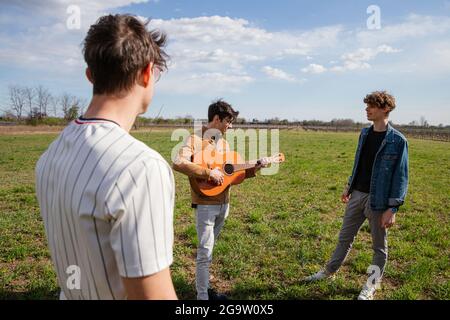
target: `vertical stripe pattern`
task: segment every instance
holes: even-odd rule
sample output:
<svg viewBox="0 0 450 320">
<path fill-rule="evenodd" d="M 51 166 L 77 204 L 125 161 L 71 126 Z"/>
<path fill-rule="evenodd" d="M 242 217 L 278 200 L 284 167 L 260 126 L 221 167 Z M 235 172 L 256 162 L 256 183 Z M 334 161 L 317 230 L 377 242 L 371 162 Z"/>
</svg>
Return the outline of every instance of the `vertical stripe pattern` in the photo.
<svg viewBox="0 0 450 320">
<path fill-rule="evenodd" d="M 59 285 L 66 299 L 125 299 L 126 293 L 120 277 L 140 277 L 150 275 L 169 267 L 173 260 L 173 235 L 174 183 L 172 171 L 167 163 L 158 153 L 134 138 L 116 124 L 105 121 L 84 121 L 80 119 L 71 123 L 49 147 L 36 164 L 36 191 L 44 224 L 52 259 L 57 275 Z M 78 272 L 66 273 L 70 266 L 78 268 Z"/>
</svg>

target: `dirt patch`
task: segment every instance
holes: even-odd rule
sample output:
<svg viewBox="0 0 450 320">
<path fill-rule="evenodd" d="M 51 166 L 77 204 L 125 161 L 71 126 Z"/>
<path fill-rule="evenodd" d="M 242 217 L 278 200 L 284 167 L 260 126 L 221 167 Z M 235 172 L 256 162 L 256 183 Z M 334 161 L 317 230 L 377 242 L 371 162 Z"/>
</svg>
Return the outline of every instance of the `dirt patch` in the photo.
<svg viewBox="0 0 450 320">
<path fill-rule="evenodd" d="M 40 126 L 42 125 L 37 126 L 19 125 L 12 125 L 10 126 L 0 126 L 0 135 L 24 135 L 41 134 L 58 133 L 62 131 L 66 126 Z M 162 128 L 142 127 L 144 128 L 132 129 L 130 133 L 143 133 L 162 132 L 166 132 L 174 129 L 170 128 Z"/>
<path fill-rule="evenodd" d="M 15 126 L 0 126 L 0 135 L 18 135 L 25 134 L 23 135 L 32 134 L 39 134 L 58 133 L 65 127 L 61 126 L 34 126 L 19 125 Z"/>
</svg>

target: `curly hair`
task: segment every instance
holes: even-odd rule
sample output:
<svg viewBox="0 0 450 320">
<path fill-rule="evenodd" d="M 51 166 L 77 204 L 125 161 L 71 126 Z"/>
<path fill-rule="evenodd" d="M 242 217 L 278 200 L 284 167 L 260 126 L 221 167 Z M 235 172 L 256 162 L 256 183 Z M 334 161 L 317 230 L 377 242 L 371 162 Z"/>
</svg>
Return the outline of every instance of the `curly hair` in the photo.
<svg viewBox="0 0 450 320">
<path fill-rule="evenodd" d="M 387 109 L 388 113 L 395 109 L 396 105 L 395 102 L 395 98 L 390 94 L 385 91 L 376 91 L 367 95 L 364 99 L 364 103 L 373 105 L 374 106 L 381 109 Z"/>
</svg>

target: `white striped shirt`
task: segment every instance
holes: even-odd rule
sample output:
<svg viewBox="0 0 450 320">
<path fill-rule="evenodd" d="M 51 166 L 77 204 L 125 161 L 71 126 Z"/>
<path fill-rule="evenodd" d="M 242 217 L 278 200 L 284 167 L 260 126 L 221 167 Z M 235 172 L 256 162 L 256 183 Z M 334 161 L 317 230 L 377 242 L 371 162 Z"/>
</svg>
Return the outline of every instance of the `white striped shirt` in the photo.
<svg viewBox="0 0 450 320">
<path fill-rule="evenodd" d="M 73 299 L 123 299 L 127 297 L 120 277 L 141 277 L 156 273 L 170 266 L 173 260 L 173 215 L 175 190 L 172 170 L 160 154 L 134 138 L 116 124 L 109 121 L 77 119 L 67 126 L 41 157 L 36 165 L 36 190 L 52 259 L 62 292 L 62 298 Z M 78 267 L 80 284 L 77 286 L 76 274 L 73 270 Z"/>
</svg>

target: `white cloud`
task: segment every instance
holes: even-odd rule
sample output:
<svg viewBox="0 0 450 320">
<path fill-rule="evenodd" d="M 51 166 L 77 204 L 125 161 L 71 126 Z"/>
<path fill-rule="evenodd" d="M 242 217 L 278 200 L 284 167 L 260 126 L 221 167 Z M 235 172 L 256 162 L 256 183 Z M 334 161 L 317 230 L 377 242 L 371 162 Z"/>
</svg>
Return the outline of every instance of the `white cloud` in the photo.
<svg viewBox="0 0 450 320">
<path fill-rule="evenodd" d="M 375 48 L 361 48 L 354 52 L 344 54 L 341 58 L 343 65 L 333 67 L 329 70 L 339 72 L 351 70 L 366 69 L 372 68 L 368 62 L 372 60 L 376 57 L 381 53 L 397 53 L 402 50 L 395 49 L 387 45 L 383 44 L 374 49 Z"/>
<path fill-rule="evenodd" d="M 229 17 L 215 16 L 208 17 L 171 19 L 167 20 L 156 19 L 151 21 L 150 27 L 159 29 L 167 33 L 169 38 L 169 45 L 167 49 L 172 61 L 171 67 L 172 73 L 182 72 L 205 73 L 219 73 L 224 74 L 246 72 L 253 70 L 261 69 L 272 78 L 287 81 L 296 81 L 295 77 L 283 71 L 268 66 L 264 69 L 260 64 L 282 59 L 295 59 L 298 55 L 303 56 L 334 44 L 341 33 L 342 27 L 338 26 L 323 27 L 306 31 L 294 31 L 272 32 L 254 26 L 248 21 L 244 19 L 233 19 Z"/>
<path fill-rule="evenodd" d="M 18 20 L 16 33 L 0 32 L 0 62 L 7 62 L 9 66 L 16 66 L 37 69 L 43 69 L 49 72 L 67 73 L 85 66 L 81 51 L 81 43 L 90 25 L 109 10 L 127 6 L 134 3 L 150 2 L 148 0 L 126 0 L 98 1 L 79 0 L 75 3 L 71 0 L 52 0 L 43 2 L 33 1 L 17 1 L 8 1 L 5 5 L 5 11 L 0 16 L 0 27 L 10 28 L 12 20 Z M 80 9 L 80 15 L 81 25 L 79 30 L 68 30 L 66 22 L 70 15 L 66 10 L 69 6 L 76 4 Z M 14 17 L 10 17 L 6 12 L 7 8 L 15 11 Z M 154 3 L 158 0 L 149 0 Z"/>
<path fill-rule="evenodd" d="M 200 68 L 212 71 L 215 70 L 221 70 L 225 68 L 230 68 L 233 70 L 238 71 L 244 68 L 243 63 L 261 61 L 265 59 L 264 57 L 250 54 L 243 54 L 235 52 L 229 52 L 220 48 L 209 51 L 186 48 L 176 51 L 171 56 L 173 63 L 171 69 L 192 69 L 192 70 Z"/>
<path fill-rule="evenodd" d="M 216 16 L 204 17 L 172 19 L 169 20 L 155 19 L 151 21 L 151 27 L 161 29 L 168 33 L 173 41 L 180 42 L 188 41 L 191 45 L 202 44 L 234 44 L 238 44 L 242 46 L 251 45 L 259 45 L 273 39 L 273 34 L 262 29 L 251 27 L 248 21 L 244 19 L 233 19 L 228 17 Z"/>
<path fill-rule="evenodd" d="M 361 48 L 354 52 L 343 55 L 342 58 L 343 60 L 360 61 L 367 61 L 371 60 L 381 53 L 396 53 L 401 51 L 397 49 L 395 49 L 387 45 L 381 45 L 374 49 L 370 48 Z"/>
<path fill-rule="evenodd" d="M 218 72 L 192 73 L 173 73 L 169 71 L 169 73 L 163 77 L 157 86 L 158 92 L 170 94 L 198 94 L 210 96 L 209 95 L 230 92 L 240 92 L 244 86 L 252 83 L 255 79 L 245 73 L 224 73 Z"/>
<path fill-rule="evenodd" d="M 296 80 L 293 76 L 287 73 L 280 69 L 274 68 L 270 66 L 264 66 L 261 70 L 272 79 L 283 80 L 287 81 L 292 82 Z"/>
<path fill-rule="evenodd" d="M 392 44 L 397 44 L 401 41 L 428 37 L 445 34 L 450 31 L 450 17 L 446 16 L 439 17 L 435 16 L 426 16 L 414 14 L 410 14 L 403 22 L 389 25 L 382 25 L 381 30 L 372 31 L 364 30 L 356 33 L 356 38 L 362 46 L 375 46 L 383 43 Z"/>
<path fill-rule="evenodd" d="M 327 70 L 324 66 L 317 64 L 310 64 L 309 66 L 301 69 L 301 71 L 305 73 L 318 74 L 322 73 L 327 71 Z"/>
<path fill-rule="evenodd" d="M 306 55 L 315 49 L 329 47 L 336 43 L 342 30 L 342 26 L 323 27 L 301 32 L 288 31 L 278 32 L 271 32 L 264 29 L 252 26 L 250 22 L 244 19 L 236 19 L 220 16 L 172 19 L 168 20 L 155 19 L 151 21 L 150 27 L 164 30 L 169 36 L 171 42 L 170 46 L 172 51 L 176 52 L 188 48 L 195 48 L 199 50 L 212 51 L 219 48 L 225 51 L 250 55 L 255 55 L 267 57 L 286 57 L 298 55 Z"/>
<path fill-rule="evenodd" d="M 36 1 L 13 0 L 5 2 L 5 9 L 12 8 L 20 15 L 27 16 L 31 21 L 37 19 L 44 18 L 52 23 L 64 22 L 70 16 L 67 12 L 67 7 L 74 5 L 80 7 L 81 29 L 86 31 L 90 25 L 95 22 L 97 18 L 113 9 L 122 8 L 133 4 L 154 2 L 152 3 L 156 3 L 160 0 L 110 0 L 106 1 L 98 0 L 58 0 Z"/>
</svg>

